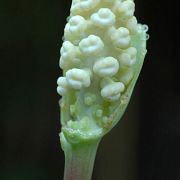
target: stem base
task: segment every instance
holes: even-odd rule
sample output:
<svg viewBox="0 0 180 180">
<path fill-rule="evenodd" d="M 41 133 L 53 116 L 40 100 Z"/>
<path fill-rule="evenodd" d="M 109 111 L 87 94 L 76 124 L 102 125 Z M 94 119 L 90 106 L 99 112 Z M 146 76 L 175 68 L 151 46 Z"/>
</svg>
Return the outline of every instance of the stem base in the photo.
<svg viewBox="0 0 180 180">
<path fill-rule="evenodd" d="M 97 150 L 100 140 L 96 140 L 96 141 L 89 142 L 85 142 L 80 144 L 77 144 L 69 145 L 69 148 L 64 149 L 65 151 L 65 165 L 64 176 L 64 180 L 91 180 L 92 173 L 95 159 L 96 154 Z"/>
</svg>

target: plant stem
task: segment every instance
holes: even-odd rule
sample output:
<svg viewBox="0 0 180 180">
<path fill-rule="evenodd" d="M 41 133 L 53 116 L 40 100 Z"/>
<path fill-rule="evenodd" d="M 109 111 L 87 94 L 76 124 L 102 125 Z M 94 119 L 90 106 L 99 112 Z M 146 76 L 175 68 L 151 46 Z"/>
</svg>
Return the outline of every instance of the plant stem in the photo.
<svg viewBox="0 0 180 180">
<path fill-rule="evenodd" d="M 94 164 L 94 162 L 98 146 L 100 140 L 95 140 L 97 141 L 89 142 L 85 142 L 80 144 L 72 145 L 71 144 L 71 148 L 66 149 L 65 154 L 65 165 L 64 176 L 64 180 L 91 180 L 92 173 Z"/>
</svg>

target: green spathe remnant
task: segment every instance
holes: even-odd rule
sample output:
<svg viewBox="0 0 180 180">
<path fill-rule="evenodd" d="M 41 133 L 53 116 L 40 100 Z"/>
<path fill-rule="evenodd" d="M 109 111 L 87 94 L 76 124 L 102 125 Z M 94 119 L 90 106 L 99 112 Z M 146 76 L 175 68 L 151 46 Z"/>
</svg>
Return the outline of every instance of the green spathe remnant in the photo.
<svg viewBox="0 0 180 180">
<path fill-rule="evenodd" d="M 91 155 L 94 159 L 97 147 L 101 138 L 113 128 L 121 118 L 128 104 L 134 87 L 142 67 L 146 52 L 147 26 L 138 24 L 134 15 L 135 5 L 133 0 L 73 0 L 71 8 L 71 13 L 64 31 L 64 42 L 61 49 L 60 67 L 63 69 L 63 77 L 58 78 L 57 85 L 58 83 L 57 91 L 62 97 L 60 101 L 62 130 L 60 134 L 62 147 L 65 153 L 66 160 L 65 173 L 65 179 L 84 180 L 90 179 L 92 171 L 94 160 L 91 160 Z M 85 168 L 86 161 L 91 162 L 91 164 Z M 70 173 L 74 173 L 74 178 L 70 177 Z M 73 168 L 77 165 L 80 169 Z M 83 175 L 88 172 L 88 176 Z M 90 154 L 86 156 L 86 152 Z"/>
</svg>

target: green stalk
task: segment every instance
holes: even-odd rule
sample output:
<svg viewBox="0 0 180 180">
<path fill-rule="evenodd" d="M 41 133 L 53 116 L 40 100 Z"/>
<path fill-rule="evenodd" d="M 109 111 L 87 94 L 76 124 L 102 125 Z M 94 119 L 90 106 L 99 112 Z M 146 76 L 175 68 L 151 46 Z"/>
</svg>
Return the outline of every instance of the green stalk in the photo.
<svg viewBox="0 0 180 180">
<path fill-rule="evenodd" d="M 94 162 L 98 146 L 100 141 L 98 140 L 86 143 L 72 145 L 71 148 L 66 149 L 65 154 L 65 165 L 64 176 L 64 180 L 91 180 L 92 173 L 94 164 Z"/>
</svg>

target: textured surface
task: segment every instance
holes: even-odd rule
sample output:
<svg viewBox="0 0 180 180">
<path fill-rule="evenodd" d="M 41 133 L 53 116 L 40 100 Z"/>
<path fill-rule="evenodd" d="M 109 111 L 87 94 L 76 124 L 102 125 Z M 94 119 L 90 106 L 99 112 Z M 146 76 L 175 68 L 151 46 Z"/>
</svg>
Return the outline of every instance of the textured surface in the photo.
<svg viewBox="0 0 180 180">
<path fill-rule="evenodd" d="M 56 85 L 55 79 L 60 75 L 61 71 L 58 67 L 59 50 L 62 44 L 61 39 L 66 18 L 69 14 L 70 0 L 41 1 L 20 0 L 18 1 L 1 1 L 1 21 L 3 25 L 1 28 L 1 91 L 1 110 L 0 114 L 1 144 L 0 179 L 4 180 L 15 179 L 22 179 L 45 180 L 51 179 L 56 180 L 63 179 L 64 155 L 59 146 L 59 139 L 57 135 L 60 130 L 59 119 L 59 109 L 56 103 L 60 97 L 55 91 Z M 178 16 L 178 11 L 174 11 L 179 7 L 177 1 L 170 3 L 164 3 L 164 1 L 140 0 L 135 0 L 136 6 L 136 15 L 139 22 L 148 24 L 150 28 L 149 32 L 151 37 L 148 42 L 148 51 L 141 74 L 126 112 L 121 121 L 104 139 L 98 151 L 93 180 L 101 180 L 118 179 L 134 180 L 136 179 L 133 171 L 136 167 L 139 172 L 138 180 L 171 180 L 180 179 L 179 169 L 180 165 L 180 138 L 179 134 L 180 130 L 180 86 L 179 82 L 180 76 L 179 70 L 180 65 L 178 49 L 179 47 L 177 21 L 171 21 L 171 26 L 167 26 L 167 19 L 173 19 Z M 136 134 L 133 129 L 138 133 L 141 132 L 141 136 L 137 138 L 137 143 L 132 139 Z M 133 157 L 137 157 L 137 165 L 132 167 Z M 138 155 L 134 153 L 133 144 L 137 145 Z M 41 172 L 44 176 L 42 177 L 38 176 Z M 125 140 L 125 137 L 130 138 Z"/>
<path fill-rule="evenodd" d="M 146 39 L 145 35 L 147 30 L 147 26 L 143 26 L 137 23 L 136 17 L 134 16 L 135 6 L 134 2 L 131 0 L 95 0 L 73 0 L 71 8 L 71 12 L 64 30 L 64 42 L 61 49 L 60 67 L 62 68 L 64 77 L 60 77 L 57 82 L 58 86 L 56 91 L 63 96 L 60 103 L 62 112 L 61 120 L 64 134 L 74 143 L 84 138 L 84 140 L 94 138 L 101 136 L 116 123 L 114 119 L 110 117 L 120 104 L 124 104 L 123 109 L 128 104 L 131 93 L 134 86 L 134 81 L 128 91 L 130 95 L 123 96 L 126 92 L 133 79 L 136 80 L 141 68 L 141 60 L 138 63 L 138 58 L 143 59 L 146 52 L 145 43 Z"/>
</svg>

